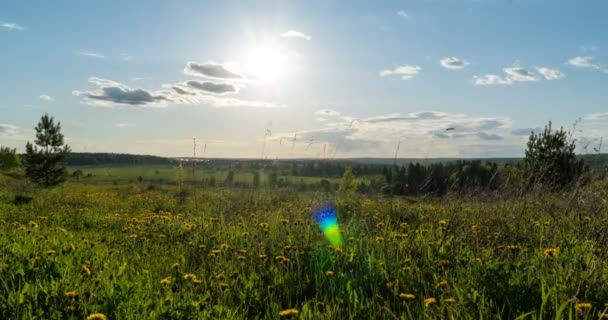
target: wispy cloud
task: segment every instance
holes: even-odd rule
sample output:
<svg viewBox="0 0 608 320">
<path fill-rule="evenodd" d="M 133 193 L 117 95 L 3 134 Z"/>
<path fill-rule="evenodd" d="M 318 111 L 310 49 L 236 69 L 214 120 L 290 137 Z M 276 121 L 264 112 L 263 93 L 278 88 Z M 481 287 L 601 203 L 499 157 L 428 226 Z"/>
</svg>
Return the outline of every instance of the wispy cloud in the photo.
<svg viewBox="0 0 608 320">
<path fill-rule="evenodd" d="M 476 85 L 482 86 L 501 85 L 509 85 L 513 82 L 510 79 L 493 74 L 485 74 L 487 75 L 479 76 L 474 76 L 473 79 L 473 83 Z"/>
<path fill-rule="evenodd" d="M 101 59 L 105 59 L 105 55 L 95 52 L 87 50 L 81 50 L 77 52 L 79 55 L 91 58 Z"/>
<path fill-rule="evenodd" d="M 412 78 L 417 75 L 422 68 L 419 66 L 406 64 L 395 68 L 393 69 L 388 69 L 380 71 L 379 75 L 382 77 L 391 76 L 401 76 L 402 79 L 407 80 L 411 79 Z"/>
<path fill-rule="evenodd" d="M 397 15 L 403 18 L 407 18 L 406 19 L 410 17 L 408 13 L 404 10 L 398 10 L 397 13 Z"/>
<path fill-rule="evenodd" d="M 539 132 L 543 130 L 539 127 L 535 127 L 537 128 L 518 128 L 511 131 L 511 134 L 515 136 L 531 136 L 529 135 L 533 132 Z"/>
<path fill-rule="evenodd" d="M 507 74 L 507 78 L 511 79 L 513 81 L 528 82 L 532 81 L 537 81 L 539 80 L 537 76 L 534 72 L 527 70 L 523 68 L 514 66 L 515 67 L 511 67 L 503 68 L 503 71 Z"/>
<path fill-rule="evenodd" d="M 455 70 L 462 69 L 466 67 L 469 63 L 456 57 L 446 57 L 440 60 L 441 67 L 442 66 L 448 69 Z"/>
<path fill-rule="evenodd" d="M 594 57 L 590 56 L 576 56 L 566 61 L 566 64 L 577 67 L 599 69 L 601 68 L 600 65 L 593 63 Z"/>
<path fill-rule="evenodd" d="M 135 125 L 128 123 L 118 123 L 114 125 L 119 128 L 133 127 Z"/>
<path fill-rule="evenodd" d="M 309 35 L 299 31 L 293 30 L 289 30 L 279 35 L 284 38 L 298 38 L 307 40 L 311 40 L 312 37 Z"/>
<path fill-rule="evenodd" d="M 0 21 L 0 27 L 6 29 L 10 31 L 21 31 L 25 29 L 24 27 L 14 22 L 10 22 Z"/>
<path fill-rule="evenodd" d="M 608 120 L 608 112 L 604 112 L 606 113 L 591 113 L 584 116 L 583 119 L 588 120 L 594 121 L 603 120 Z"/>
<path fill-rule="evenodd" d="M 0 124 L 0 135 L 3 136 L 13 136 L 17 134 L 19 129 L 19 127 L 13 125 L 7 124 Z"/>
<path fill-rule="evenodd" d="M 201 90 L 208 93 L 217 94 L 233 94 L 238 93 L 239 89 L 236 85 L 229 83 L 223 83 L 209 82 L 207 81 L 203 82 L 195 80 L 190 80 L 180 84 L 174 85 L 174 89 L 177 88 L 181 89 L 181 91 L 177 89 L 178 93 L 183 94 L 187 94 L 189 89 Z"/>
<path fill-rule="evenodd" d="M 560 79 L 565 77 L 564 73 L 558 70 L 544 67 L 539 67 L 535 69 L 547 80 L 555 80 Z"/>
<path fill-rule="evenodd" d="M 56 100 L 52 97 L 48 95 L 44 94 L 43 94 L 39 96 L 39 99 L 44 101 L 51 102 Z"/>
<path fill-rule="evenodd" d="M 323 109 L 316 111 L 314 114 L 319 116 L 332 117 L 340 116 L 340 112 L 336 111 L 332 109 Z"/>
</svg>

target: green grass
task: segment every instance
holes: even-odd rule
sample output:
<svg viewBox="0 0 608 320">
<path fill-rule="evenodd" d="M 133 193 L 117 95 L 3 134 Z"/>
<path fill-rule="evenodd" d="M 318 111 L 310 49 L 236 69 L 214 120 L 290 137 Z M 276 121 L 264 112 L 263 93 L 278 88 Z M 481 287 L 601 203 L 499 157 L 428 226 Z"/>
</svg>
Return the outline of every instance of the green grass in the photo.
<svg viewBox="0 0 608 320">
<path fill-rule="evenodd" d="M 0 201 L 0 319 L 83 319 L 97 311 L 112 319 L 279 319 L 281 310 L 297 309 L 297 319 L 597 319 L 608 303 L 608 227 L 607 182 L 600 182 L 576 194 L 532 196 L 515 199 L 463 199 L 403 201 L 399 199 L 369 199 L 357 196 L 349 199 L 335 199 L 345 244 L 338 250 L 331 248 L 310 216 L 310 206 L 326 199 L 328 195 L 276 189 L 187 189 L 166 185 L 89 185 L 70 183 L 53 190 L 39 190 L 30 204 L 16 206 L 8 203 L 13 192 L 6 180 Z M 156 168 L 114 169 L 114 173 L 132 177 Z"/>
</svg>

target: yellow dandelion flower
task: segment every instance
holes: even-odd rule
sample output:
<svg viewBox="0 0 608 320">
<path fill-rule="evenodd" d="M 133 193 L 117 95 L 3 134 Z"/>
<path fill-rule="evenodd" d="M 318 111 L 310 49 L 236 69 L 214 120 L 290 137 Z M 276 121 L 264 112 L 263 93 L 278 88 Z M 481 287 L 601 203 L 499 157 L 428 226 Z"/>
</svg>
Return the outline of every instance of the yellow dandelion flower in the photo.
<svg viewBox="0 0 608 320">
<path fill-rule="evenodd" d="M 219 288 L 223 290 L 228 288 L 230 286 L 227 283 L 221 282 L 218 284 Z"/>
<path fill-rule="evenodd" d="M 88 320 L 107 320 L 107 317 L 102 313 L 94 313 L 90 315 L 85 319 Z"/>
<path fill-rule="evenodd" d="M 269 257 L 265 254 L 261 254 L 257 256 L 261 259 L 266 259 Z"/>
<path fill-rule="evenodd" d="M 188 274 L 184 274 L 183 278 L 185 278 L 183 279 L 187 281 L 191 281 L 195 279 L 196 279 L 196 275 L 191 273 L 186 273 Z"/>
<path fill-rule="evenodd" d="M 385 226 L 385 224 L 381 222 L 379 223 L 377 223 L 376 226 L 378 228 L 384 228 Z"/>
<path fill-rule="evenodd" d="M 588 302 L 579 302 L 575 304 L 575 309 L 577 313 L 583 313 L 585 310 L 590 309 L 592 308 L 592 304 Z"/>
<path fill-rule="evenodd" d="M 161 278 L 160 283 L 164 285 L 168 285 L 172 283 L 172 279 L 171 277 L 167 277 L 162 279 Z"/>
<path fill-rule="evenodd" d="M 397 280 L 393 281 L 389 281 L 386 283 L 386 287 L 389 288 L 391 288 L 397 286 L 399 283 L 399 281 Z"/>
<path fill-rule="evenodd" d="M 376 242 L 381 243 L 385 241 L 386 240 L 382 237 L 376 237 Z"/>
<path fill-rule="evenodd" d="M 38 228 L 39 226 L 40 225 L 36 222 L 34 221 L 30 221 L 29 220 L 28 225 L 34 228 Z"/>
<path fill-rule="evenodd" d="M 283 224 L 288 224 L 289 223 L 289 219 L 282 219 L 279 221 Z"/>
<path fill-rule="evenodd" d="M 225 274 L 221 273 L 222 274 L 218 274 L 216 277 L 216 279 L 221 280 L 219 281 L 224 281 L 226 278 Z"/>
<path fill-rule="evenodd" d="M 294 308 L 290 308 L 292 309 L 288 309 L 280 311 L 279 314 L 280 317 L 289 317 L 294 316 L 299 314 L 299 310 Z"/>
<path fill-rule="evenodd" d="M 69 291 L 65 293 L 65 296 L 69 298 L 78 298 L 79 295 L 77 291 Z"/>
<path fill-rule="evenodd" d="M 237 258 L 239 261 L 245 261 L 246 259 L 246 257 L 242 255 L 238 255 Z"/>
<path fill-rule="evenodd" d="M 439 282 L 438 282 L 436 286 L 437 287 L 444 287 L 448 286 L 448 282 L 447 280 L 443 280 Z"/>
<path fill-rule="evenodd" d="M 431 297 L 432 298 L 428 298 L 424 299 L 424 303 L 425 307 L 430 307 L 437 303 L 436 299 Z"/>
<path fill-rule="evenodd" d="M 230 245 L 225 243 L 224 243 L 220 245 L 220 250 L 224 250 L 224 251 L 230 248 Z"/>
<path fill-rule="evenodd" d="M 172 264 L 171 269 L 176 269 L 180 267 L 180 263 L 176 262 L 177 263 Z"/>
<path fill-rule="evenodd" d="M 237 252 L 243 255 L 246 254 L 247 254 L 247 250 L 242 249 Z"/>
<path fill-rule="evenodd" d="M 251 234 L 248 232 L 242 232 L 241 235 L 243 237 L 247 237 Z"/>
<path fill-rule="evenodd" d="M 448 224 L 448 220 L 439 220 L 439 222 L 438 222 L 440 226 L 446 226 Z"/>
<path fill-rule="evenodd" d="M 444 299 L 444 302 L 447 303 L 456 303 L 456 299 L 454 298 L 450 298 L 452 297 Z"/>
<path fill-rule="evenodd" d="M 399 296 L 400 299 L 405 300 L 413 300 L 415 299 L 415 295 L 410 293 L 400 293 Z"/>
<path fill-rule="evenodd" d="M 89 276 L 91 275 L 91 271 L 88 265 L 83 265 L 81 268 L 81 273 L 86 275 Z"/>
<path fill-rule="evenodd" d="M 50 256 L 53 255 L 57 254 L 56 253 L 56 251 L 54 250 L 49 250 L 45 252 L 47 253 L 46 254 Z"/>
<path fill-rule="evenodd" d="M 260 222 L 259 227 L 263 229 L 267 229 L 269 226 L 269 224 L 267 223 L 261 223 Z"/>
<path fill-rule="evenodd" d="M 400 228 L 406 228 L 408 227 L 408 223 L 404 222 L 402 222 L 399 224 Z"/>
<path fill-rule="evenodd" d="M 191 282 L 195 284 L 199 284 L 203 283 L 203 280 L 196 278 L 194 278 Z"/>
<path fill-rule="evenodd" d="M 556 256 L 560 253 L 560 249 L 558 248 L 545 248 L 543 252 L 544 256 L 548 256 L 552 257 Z"/>
<path fill-rule="evenodd" d="M 329 270 L 325 272 L 326 277 L 327 276 L 331 276 L 335 275 L 335 272 L 330 270 Z"/>
</svg>

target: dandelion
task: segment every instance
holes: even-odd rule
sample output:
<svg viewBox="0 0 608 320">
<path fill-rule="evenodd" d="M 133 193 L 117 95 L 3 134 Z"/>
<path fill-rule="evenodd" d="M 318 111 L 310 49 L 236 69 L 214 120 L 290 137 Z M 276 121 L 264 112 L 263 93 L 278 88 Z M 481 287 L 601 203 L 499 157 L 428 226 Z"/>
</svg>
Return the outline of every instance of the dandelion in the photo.
<svg viewBox="0 0 608 320">
<path fill-rule="evenodd" d="M 259 257 L 259 258 L 263 260 L 267 259 L 269 257 L 265 254 L 261 254 L 257 256 Z"/>
<path fill-rule="evenodd" d="M 278 262 L 283 264 L 289 262 L 290 260 L 289 258 L 283 255 L 281 255 L 276 257 L 275 256 L 275 260 Z"/>
<path fill-rule="evenodd" d="M 86 275 L 89 276 L 91 275 L 91 271 L 88 265 L 87 266 L 86 264 L 81 267 L 81 273 Z"/>
<path fill-rule="evenodd" d="M 248 232 L 242 232 L 241 235 L 243 237 L 247 237 L 251 234 Z"/>
<path fill-rule="evenodd" d="M 88 320 L 107 320 L 107 317 L 102 313 L 94 313 L 90 315 L 85 319 Z"/>
<path fill-rule="evenodd" d="M 289 223 L 289 220 L 287 219 L 281 219 L 280 222 L 285 225 Z"/>
<path fill-rule="evenodd" d="M 164 285 L 170 285 L 172 283 L 172 279 L 171 277 L 168 277 L 161 279 L 160 283 Z"/>
<path fill-rule="evenodd" d="M 410 293 L 400 293 L 399 296 L 400 299 L 405 300 L 413 300 L 415 299 L 415 295 Z"/>
<path fill-rule="evenodd" d="M 226 283 L 222 282 L 221 281 L 218 285 L 221 290 L 224 290 L 228 288 L 230 286 Z"/>
<path fill-rule="evenodd" d="M 424 299 L 424 303 L 425 307 L 430 307 L 437 303 L 436 299 L 431 297 L 432 298 L 428 298 Z"/>
<path fill-rule="evenodd" d="M 592 304 L 588 302 L 579 302 L 575 304 L 575 309 L 577 313 L 584 313 L 586 309 L 587 310 L 592 308 Z"/>
<path fill-rule="evenodd" d="M 558 248 L 545 248 L 543 252 L 544 256 L 548 256 L 552 257 L 556 256 L 560 253 L 560 249 Z"/>
<path fill-rule="evenodd" d="M 329 277 L 330 276 L 336 275 L 335 274 L 335 272 L 330 270 L 329 270 L 325 272 L 325 275 Z"/>
<path fill-rule="evenodd" d="M 73 298 L 71 299 L 78 298 L 79 295 L 77 291 L 69 291 L 65 293 L 65 296 L 68 298 Z"/>
<path fill-rule="evenodd" d="M 219 274 L 216 276 L 216 280 L 217 279 L 220 281 L 224 281 L 226 278 L 225 274 L 223 273 Z"/>
<path fill-rule="evenodd" d="M 269 224 L 267 223 L 261 223 L 260 222 L 259 227 L 263 229 L 267 229 L 269 226 Z"/>
<path fill-rule="evenodd" d="M 444 299 L 444 302 L 447 303 L 456 303 L 456 299 L 454 298 L 450 298 L 452 297 Z"/>
<path fill-rule="evenodd" d="M 280 317 L 289 317 L 294 316 L 299 314 L 299 313 L 298 309 L 292 308 L 290 309 L 288 309 L 280 311 L 279 314 Z"/>
<path fill-rule="evenodd" d="M 171 266 L 171 269 L 176 269 L 180 267 L 180 263 L 177 262 L 175 263 Z"/>
<path fill-rule="evenodd" d="M 237 258 L 239 261 L 245 261 L 246 259 L 246 257 L 242 255 L 238 255 Z"/>
<path fill-rule="evenodd" d="M 49 250 L 45 252 L 47 253 L 46 254 L 50 256 L 53 255 L 57 254 L 56 253 L 56 251 L 54 250 Z"/>
<path fill-rule="evenodd" d="M 376 242 L 381 243 L 385 241 L 386 240 L 382 237 L 376 237 Z"/>
<path fill-rule="evenodd" d="M 448 286 L 448 282 L 447 280 L 443 280 L 439 282 L 438 282 L 436 286 L 437 287 L 444 287 Z"/>
<path fill-rule="evenodd" d="M 376 226 L 378 229 L 386 227 L 385 226 L 385 224 L 381 222 L 379 223 L 377 223 Z"/>
<path fill-rule="evenodd" d="M 37 222 L 33 221 L 29 221 L 28 225 L 34 228 L 38 228 L 39 226 L 39 224 Z"/>
<path fill-rule="evenodd" d="M 438 222 L 440 226 L 446 226 L 448 224 L 448 220 L 439 220 L 439 222 Z"/>
<path fill-rule="evenodd" d="M 220 250 L 224 250 L 224 251 L 230 248 L 230 245 L 225 243 L 224 243 L 220 245 Z"/>
<path fill-rule="evenodd" d="M 194 274 L 188 273 L 183 276 L 184 280 L 188 281 L 192 281 L 192 280 L 196 279 L 196 275 Z"/>
<path fill-rule="evenodd" d="M 402 223 L 399 223 L 399 227 L 402 228 L 406 228 L 408 227 L 408 223 L 404 222 L 400 222 Z"/>
</svg>

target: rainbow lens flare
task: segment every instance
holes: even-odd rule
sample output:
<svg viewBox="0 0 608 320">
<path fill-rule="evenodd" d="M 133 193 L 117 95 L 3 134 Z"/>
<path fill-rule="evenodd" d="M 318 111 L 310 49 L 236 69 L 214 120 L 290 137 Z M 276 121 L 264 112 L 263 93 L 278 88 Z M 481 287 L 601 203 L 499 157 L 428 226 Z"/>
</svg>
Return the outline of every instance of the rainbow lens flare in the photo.
<svg viewBox="0 0 608 320">
<path fill-rule="evenodd" d="M 330 204 L 324 204 L 317 207 L 313 209 L 313 215 L 314 219 L 319 225 L 332 246 L 336 248 L 342 246 L 342 238 L 338 224 L 335 208 Z"/>
</svg>

